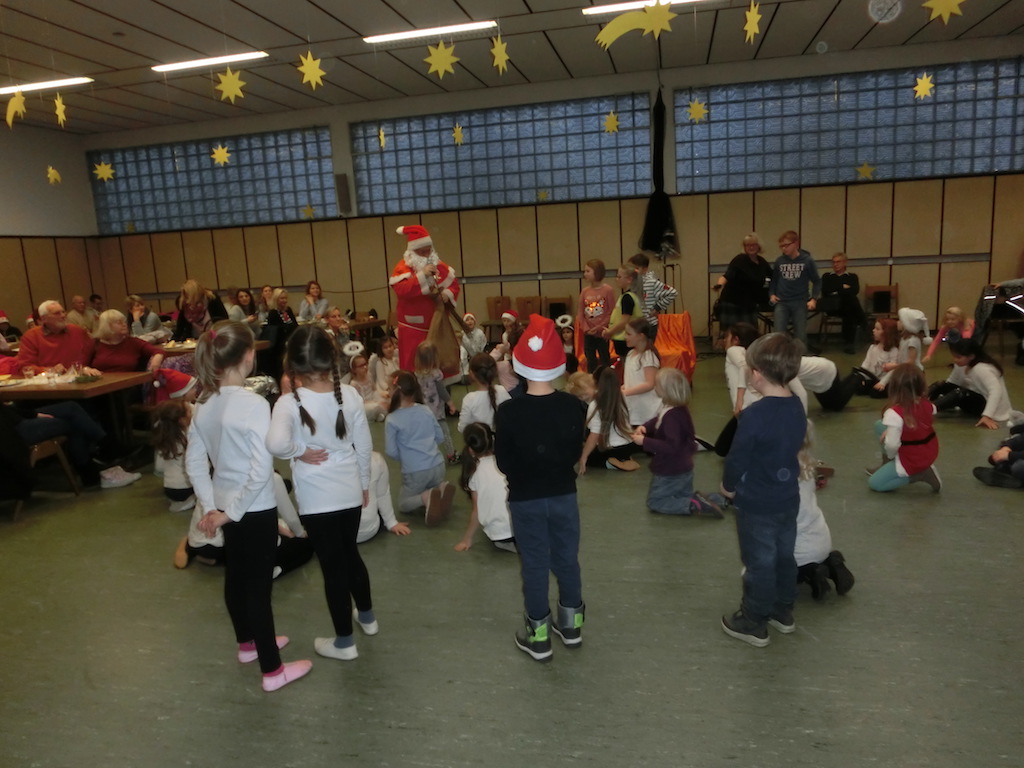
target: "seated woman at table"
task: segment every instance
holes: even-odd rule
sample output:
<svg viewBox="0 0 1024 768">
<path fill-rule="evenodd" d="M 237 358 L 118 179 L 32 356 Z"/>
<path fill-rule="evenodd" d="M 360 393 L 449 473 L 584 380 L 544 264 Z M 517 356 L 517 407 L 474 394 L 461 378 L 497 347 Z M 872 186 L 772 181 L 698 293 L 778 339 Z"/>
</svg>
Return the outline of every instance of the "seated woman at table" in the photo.
<svg viewBox="0 0 1024 768">
<path fill-rule="evenodd" d="M 317 281 L 312 280 L 307 283 L 305 295 L 300 303 L 300 309 L 298 315 L 298 319 L 303 322 L 312 322 L 324 318 L 328 311 L 328 300 L 322 296 L 322 291 L 321 287 Z"/>
<path fill-rule="evenodd" d="M 344 346 L 350 339 L 350 331 L 349 322 L 339 307 L 333 306 L 328 309 L 325 316 L 327 326 L 326 331 L 335 341 L 340 347 Z"/>
<path fill-rule="evenodd" d="M 163 325 L 159 316 L 148 307 L 140 296 L 133 294 L 126 298 L 127 315 L 131 320 L 131 335 L 153 344 L 161 343 L 169 338 L 171 334 Z"/>
<path fill-rule="evenodd" d="M 177 301 L 179 312 L 173 336 L 174 341 L 181 342 L 191 339 L 197 339 L 216 322 L 228 319 L 228 313 L 222 301 L 212 292 L 206 289 L 193 279 L 188 279 L 183 285 Z"/>
<path fill-rule="evenodd" d="M 240 288 L 235 291 L 233 296 L 234 304 L 229 310 L 229 319 L 247 323 L 257 333 L 261 323 L 259 313 L 259 306 L 248 289 Z"/>
<path fill-rule="evenodd" d="M 269 312 L 273 307 L 273 295 L 276 289 L 268 284 L 261 286 L 258 302 L 258 313 L 260 324 L 264 325 L 267 323 Z"/>
<path fill-rule="evenodd" d="M 107 310 L 100 314 L 95 334 L 96 341 L 91 362 L 92 367 L 104 372 L 132 372 L 144 370 L 153 371 L 160 367 L 164 357 L 162 350 L 137 337 L 130 336 L 127 320 L 119 310 Z"/>
</svg>

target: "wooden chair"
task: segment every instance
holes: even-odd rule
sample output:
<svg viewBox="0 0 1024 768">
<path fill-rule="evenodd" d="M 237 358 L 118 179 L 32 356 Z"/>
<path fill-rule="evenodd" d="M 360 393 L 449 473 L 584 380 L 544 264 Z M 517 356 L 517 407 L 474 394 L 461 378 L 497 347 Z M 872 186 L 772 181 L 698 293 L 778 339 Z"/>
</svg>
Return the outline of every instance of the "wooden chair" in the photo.
<svg viewBox="0 0 1024 768">
<path fill-rule="evenodd" d="M 507 296 L 492 296 L 486 298 L 486 302 L 488 317 L 481 324 L 486 334 L 488 343 L 496 343 L 500 341 L 503 327 L 501 320 L 501 315 L 505 312 L 511 309 L 511 299 Z"/>
<path fill-rule="evenodd" d="M 544 297 L 542 301 L 542 314 L 546 317 L 554 319 L 563 314 L 573 315 L 572 296 L 563 296 L 561 297 Z"/>
<path fill-rule="evenodd" d="M 57 457 L 75 495 L 79 495 L 81 490 L 78 480 L 67 459 L 63 446 L 67 439 L 63 435 L 49 440 L 45 440 L 34 444 L 29 447 L 29 466 L 33 469 L 39 460 L 53 456 Z M 21 499 L 16 501 L 13 516 L 16 522 L 19 518 L 26 500 Z"/>
<path fill-rule="evenodd" d="M 864 290 L 865 302 L 865 311 L 870 321 L 881 318 L 897 318 L 899 305 L 899 284 L 892 285 L 866 285 Z"/>
<path fill-rule="evenodd" d="M 526 326 L 529 322 L 529 318 L 531 314 L 542 314 L 542 296 L 521 296 L 516 298 L 516 311 L 518 312 L 521 325 Z"/>
</svg>

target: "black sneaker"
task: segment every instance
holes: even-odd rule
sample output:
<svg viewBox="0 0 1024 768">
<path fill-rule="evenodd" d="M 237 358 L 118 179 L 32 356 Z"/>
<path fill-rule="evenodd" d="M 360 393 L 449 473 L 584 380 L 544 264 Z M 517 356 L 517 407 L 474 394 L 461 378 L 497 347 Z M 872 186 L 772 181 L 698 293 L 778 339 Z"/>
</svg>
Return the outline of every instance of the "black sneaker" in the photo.
<svg viewBox="0 0 1024 768">
<path fill-rule="evenodd" d="M 722 615 L 721 624 L 724 632 L 728 635 L 756 647 L 766 647 L 770 642 L 766 623 L 756 621 L 747 617 L 742 610 L 736 611 L 731 617 Z"/>
<path fill-rule="evenodd" d="M 854 585 L 855 579 L 853 575 L 845 565 L 845 560 L 841 552 L 837 551 L 832 551 L 826 559 L 824 564 L 828 571 L 829 577 L 836 585 L 836 591 L 838 595 L 844 595 L 850 591 Z"/>
<path fill-rule="evenodd" d="M 812 598 L 817 601 L 824 601 L 831 591 L 831 586 L 828 581 L 829 571 L 826 565 L 822 563 L 813 565 L 810 569 L 808 576 L 808 581 L 812 590 Z"/>
<path fill-rule="evenodd" d="M 518 631 L 515 635 L 515 642 L 518 648 L 529 655 L 534 659 L 541 662 L 549 662 L 553 655 L 549 633 L 551 613 L 542 620 L 534 620 L 527 616 L 524 630 Z"/>
<path fill-rule="evenodd" d="M 1019 489 L 1024 488 L 1024 482 L 1013 475 L 991 467 L 977 467 L 973 469 L 973 476 L 987 486 L 1015 489 Z"/>
<path fill-rule="evenodd" d="M 789 634 L 794 632 L 796 628 L 795 621 L 793 617 L 793 610 L 791 605 L 779 605 L 774 609 L 768 620 L 768 624 L 773 628 L 783 634 Z"/>
</svg>

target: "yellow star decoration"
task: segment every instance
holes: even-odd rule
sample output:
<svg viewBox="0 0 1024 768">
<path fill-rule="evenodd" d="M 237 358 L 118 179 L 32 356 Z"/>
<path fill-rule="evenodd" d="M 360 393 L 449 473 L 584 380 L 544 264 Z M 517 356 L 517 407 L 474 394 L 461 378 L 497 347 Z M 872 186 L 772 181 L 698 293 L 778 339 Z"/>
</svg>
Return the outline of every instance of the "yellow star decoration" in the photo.
<svg viewBox="0 0 1024 768">
<path fill-rule="evenodd" d="M 53 166 L 47 166 L 47 177 L 49 184 L 54 185 L 60 184 L 62 180 L 60 173 Z"/>
<path fill-rule="evenodd" d="M 315 209 L 311 204 L 307 204 L 307 206 L 302 209 L 303 218 L 312 220 L 315 216 Z"/>
<path fill-rule="evenodd" d="M 614 133 L 618 132 L 619 126 L 619 120 L 615 112 L 611 111 L 608 115 L 606 115 L 603 122 L 604 132 L 609 133 Z"/>
<path fill-rule="evenodd" d="M 97 179 L 104 182 L 110 181 L 115 173 L 110 163 L 99 163 L 94 165 L 94 169 L 93 172 Z"/>
<path fill-rule="evenodd" d="M 550 197 L 550 190 L 539 190 L 537 194 L 537 200 L 541 202 L 548 201 Z"/>
<path fill-rule="evenodd" d="M 428 46 L 429 55 L 423 61 L 430 65 L 427 75 L 437 72 L 439 79 L 443 79 L 445 72 L 454 74 L 453 64 L 461 60 L 454 55 L 454 44 L 450 47 L 446 48 L 443 41 L 439 41 L 438 47 Z"/>
<path fill-rule="evenodd" d="M 876 167 L 870 165 L 865 161 L 862 165 L 856 168 L 857 176 L 857 180 L 873 180 Z"/>
<path fill-rule="evenodd" d="M 709 114 L 709 111 L 706 107 L 706 103 L 701 102 L 698 100 L 689 101 L 688 111 L 687 109 L 689 120 L 693 122 L 698 123 L 706 119 Z"/>
<path fill-rule="evenodd" d="M 59 93 L 54 100 L 55 108 L 55 113 L 59 125 L 63 128 L 66 122 L 66 108 L 61 97 Z"/>
<path fill-rule="evenodd" d="M 378 132 L 378 139 L 381 150 L 386 147 L 387 139 L 383 127 L 381 127 Z"/>
<path fill-rule="evenodd" d="M 213 151 L 210 156 L 216 164 L 222 167 L 229 162 L 231 154 L 228 150 L 228 148 L 222 145 L 218 145 Z"/>
<path fill-rule="evenodd" d="M 7 104 L 6 117 L 6 121 L 9 128 L 13 128 L 13 121 L 15 116 L 23 119 L 26 112 L 25 101 L 25 97 L 20 91 L 16 91 Z"/>
<path fill-rule="evenodd" d="M 923 99 L 932 95 L 932 91 L 935 86 L 931 75 L 926 74 L 916 79 L 916 84 L 914 88 L 915 96 L 916 99 Z"/>
<path fill-rule="evenodd" d="M 667 4 L 658 3 L 637 11 L 631 11 L 621 14 L 610 21 L 595 38 L 599 46 L 606 49 L 621 36 L 632 30 L 639 29 L 643 31 L 643 35 L 653 34 L 655 39 L 659 39 L 661 31 L 671 31 L 670 21 L 677 16 Z"/>
<path fill-rule="evenodd" d="M 247 83 L 241 80 L 239 72 L 234 72 L 228 67 L 225 74 L 216 74 L 221 82 L 214 88 L 222 92 L 221 100 L 230 100 L 233 105 L 236 97 L 245 98 L 242 89 Z"/>
<path fill-rule="evenodd" d="M 954 14 L 963 16 L 959 6 L 966 0 L 928 0 L 921 5 L 931 10 L 929 21 L 933 20 L 941 16 L 944 24 L 948 24 L 950 16 Z"/>
<path fill-rule="evenodd" d="M 493 60 L 492 66 L 498 70 L 500 74 L 504 74 L 507 69 L 507 65 L 510 59 L 507 53 L 507 43 L 503 42 L 500 35 L 491 39 L 493 46 L 490 50 Z"/>
<path fill-rule="evenodd" d="M 751 0 L 750 8 L 745 13 L 746 21 L 743 29 L 746 34 L 745 38 L 745 42 L 752 44 L 755 36 L 759 34 L 759 22 L 763 16 L 759 12 L 759 7 L 757 3 Z"/>
<path fill-rule="evenodd" d="M 127 222 L 125 225 L 125 233 L 134 233 L 136 230 L 136 225 L 132 222 Z"/>
<path fill-rule="evenodd" d="M 453 130 L 452 134 L 454 141 L 456 145 L 462 145 L 464 140 L 464 135 L 462 126 L 460 124 L 456 124 Z"/>
<path fill-rule="evenodd" d="M 302 84 L 310 83 L 312 91 L 315 90 L 318 85 L 323 86 L 322 76 L 327 73 L 320 68 L 321 59 L 313 59 L 311 51 L 307 51 L 306 57 L 300 56 L 301 65 L 296 68 L 303 74 Z"/>
</svg>

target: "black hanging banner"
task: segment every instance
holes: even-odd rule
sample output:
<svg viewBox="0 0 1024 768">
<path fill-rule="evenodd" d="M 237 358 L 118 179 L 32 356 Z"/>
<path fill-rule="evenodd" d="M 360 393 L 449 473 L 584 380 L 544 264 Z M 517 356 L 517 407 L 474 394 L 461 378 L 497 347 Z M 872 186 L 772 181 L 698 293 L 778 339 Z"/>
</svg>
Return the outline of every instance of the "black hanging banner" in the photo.
<svg viewBox="0 0 1024 768">
<path fill-rule="evenodd" d="M 643 230 L 639 242 L 639 249 L 653 253 L 662 260 L 678 255 L 678 245 L 673 214 L 669 197 L 664 191 L 664 151 L 666 138 L 665 123 L 666 111 L 660 88 L 652 112 L 653 143 L 652 150 L 652 175 L 654 190 L 649 199 Z"/>
</svg>

